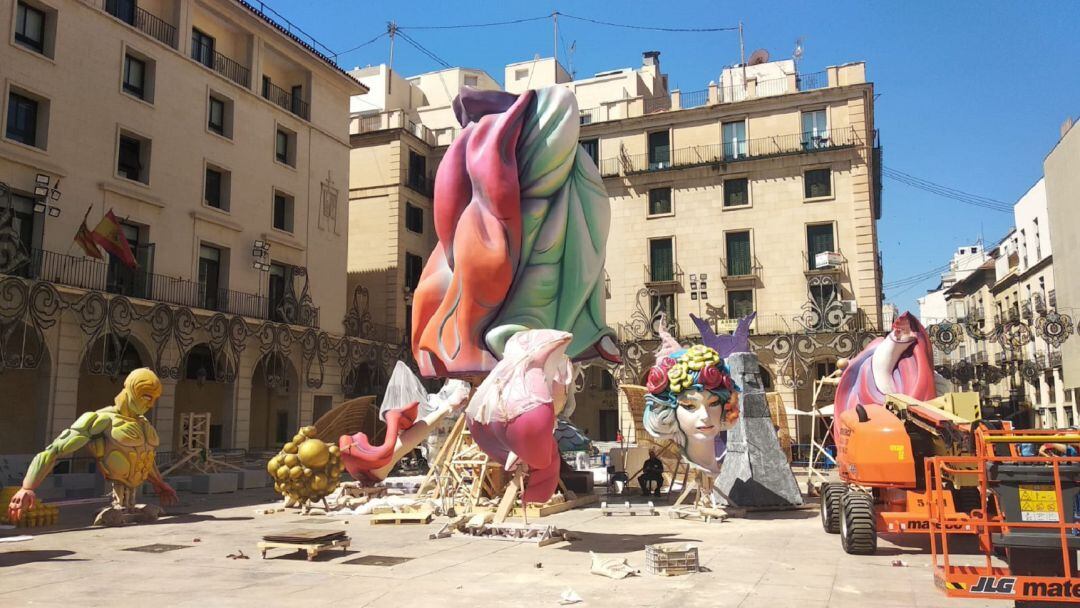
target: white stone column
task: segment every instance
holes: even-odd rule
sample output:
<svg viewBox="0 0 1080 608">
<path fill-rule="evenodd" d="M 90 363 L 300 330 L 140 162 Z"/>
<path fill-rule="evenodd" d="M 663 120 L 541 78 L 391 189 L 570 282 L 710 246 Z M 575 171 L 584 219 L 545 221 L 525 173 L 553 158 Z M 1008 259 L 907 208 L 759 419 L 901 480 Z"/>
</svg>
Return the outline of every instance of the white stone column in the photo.
<svg viewBox="0 0 1080 608">
<path fill-rule="evenodd" d="M 51 353 L 56 371 L 54 375 L 55 386 L 48 430 L 49 441 L 71 425 L 76 419 L 79 379 L 85 338 L 78 322 L 67 315 L 63 315 L 59 323 L 59 338 L 57 352 Z"/>
<path fill-rule="evenodd" d="M 171 378 L 162 378 L 162 393 L 155 406 L 153 413 L 154 425 L 160 438 L 159 452 L 165 452 L 172 451 L 175 446 L 173 446 L 175 400 L 177 381 Z"/>
<path fill-rule="evenodd" d="M 1062 373 L 1062 369 L 1060 367 L 1053 369 L 1052 376 L 1054 379 L 1054 390 L 1053 399 L 1055 403 L 1061 404 L 1065 404 L 1065 388 Z"/>
<path fill-rule="evenodd" d="M 234 383 L 236 391 L 234 401 L 232 439 L 232 448 L 245 449 L 249 448 L 251 412 L 251 400 L 252 382 L 256 365 L 259 361 L 260 355 L 257 339 L 249 339 L 248 345 L 239 357 L 236 381 Z"/>
</svg>

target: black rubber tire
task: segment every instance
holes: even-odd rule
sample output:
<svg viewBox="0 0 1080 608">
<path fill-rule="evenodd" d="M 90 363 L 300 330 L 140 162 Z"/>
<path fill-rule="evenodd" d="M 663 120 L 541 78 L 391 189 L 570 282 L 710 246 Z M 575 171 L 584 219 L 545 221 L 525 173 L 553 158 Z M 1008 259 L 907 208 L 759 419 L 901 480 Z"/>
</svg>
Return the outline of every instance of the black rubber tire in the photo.
<svg viewBox="0 0 1080 608">
<path fill-rule="evenodd" d="M 877 542 L 876 519 L 874 509 L 874 501 L 872 495 L 859 491 L 849 491 L 844 494 L 841 500 L 841 508 L 842 514 L 840 535 L 843 548 L 847 554 L 864 555 L 871 555 L 876 552 Z"/>
<path fill-rule="evenodd" d="M 845 485 L 833 483 L 825 483 L 821 490 L 821 496 L 820 509 L 822 526 L 825 532 L 831 534 L 839 534 L 841 526 L 841 501 L 842 497 L 847 490 Z"/>
</svg>

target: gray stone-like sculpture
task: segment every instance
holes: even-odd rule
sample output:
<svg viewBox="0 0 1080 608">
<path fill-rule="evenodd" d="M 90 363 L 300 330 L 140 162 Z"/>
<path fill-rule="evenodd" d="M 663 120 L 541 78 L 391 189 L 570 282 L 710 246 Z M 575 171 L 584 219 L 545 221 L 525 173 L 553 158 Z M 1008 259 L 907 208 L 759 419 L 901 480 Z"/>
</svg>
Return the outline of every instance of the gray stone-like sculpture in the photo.
<svg viewBox="0 0 1080 608">
<path fill-rule="evenodd" d="M 727 450 L 720 473 L 715 482 L 715 488 L 730 498 L 732 506 L 744 507 L 801 505 L 803 501 L 798 485 L 779 443 L 761 382 L 758 359 L 753 353 L 739 352 L 731 355 L 726 361 L 734 383 L 742 389 L 739 398 L 740 413 L 735 425 L 727 433 Z"/>
</svg>

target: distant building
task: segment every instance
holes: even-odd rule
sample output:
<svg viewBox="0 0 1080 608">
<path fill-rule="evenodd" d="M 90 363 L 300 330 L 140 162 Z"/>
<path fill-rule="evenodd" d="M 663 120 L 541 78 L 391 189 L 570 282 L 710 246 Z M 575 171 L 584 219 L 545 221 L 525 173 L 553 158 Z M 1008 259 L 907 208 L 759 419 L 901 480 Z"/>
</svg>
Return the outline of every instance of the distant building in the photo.
<svg viewBox="0 0 1080 608">
<path fill-rule="evenodd" d="M 975 271 L 988 259 L 984 248 L 981 244 L 969 245 L 958 248 L 954 254 L 947 271 L 942 273 L 940 282 L 937 288 L 929 292 L 925 296 L 918 298 L 920 320 L 925 326 L 942 321 L 949 318 L 947 309 L 945 292 L 957 282 L 962 280 Z"/>
</svg>

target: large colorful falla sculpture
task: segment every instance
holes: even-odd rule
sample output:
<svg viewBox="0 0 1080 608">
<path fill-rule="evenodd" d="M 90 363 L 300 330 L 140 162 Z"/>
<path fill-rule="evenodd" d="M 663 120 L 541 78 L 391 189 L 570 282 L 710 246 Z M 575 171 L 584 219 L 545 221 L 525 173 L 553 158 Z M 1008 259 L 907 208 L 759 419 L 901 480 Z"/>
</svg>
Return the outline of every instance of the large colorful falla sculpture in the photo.
<svg viewBox="0 0 1080 608">
<path fill-rule="evenodd" d="M 516 94 L 465 88 L 452 105 L 463 129 L 443 158 L 435 182 L 434 221 L 439 242 L 426 265 L 413 297 L 413 353 L 423 376 L 482 377 L 489 372 L 466 411 L 470 430 L 480 448 L 508 468 L 528 472 L 522 499 L 540 503 L 551 497 L 558 483 L 559 456 L 554 434 L 557 413 L 564 407 L 572 379 L 571 360 L 618 359 L 613 332 L 605 323 L 604 264 L 611 212 L 602 179 L 592 159 L 578 143 L 580 118 L 574 94 L 561 86 Z"/>
<path fill-rule="evenodd" d="M 58 459 L 71 455 L 83 447 L 87 447 L 96 460 L 98 469 L 112 486 L 113 504 L 98 514 L 94 525 L 117 525 L 153 521 L 164 511 L 155 505 L 135 505 L 136 491 L 146 481 L 157 489 L 161 503 L 166 506 L 177 502 L 176 492 L 162 479 L 155 462 L 155 454 L 159 441 L 158 434 L 145 415 L 154 405 L 162 393 L 162 385 L 157 375 L 147 367 L 134 370 L 126 377 L 122 391 L 116 396 L 112 406 L 85 413 L 31 461 L 21 488 L 11 500 L 8 508 L 10 521 L 17 521 L 23 512 L 33 506 L 36 500 L 35 491 L 50 473 Z"/>
<path fill-rule="evenodd" d="M 413 351 L 422 375 L 429 377 L 482 374 L 493 369 L 513 334 L 530 329 L 555 329 L 573 334 L 566 353 L 573 359 L 600 357 L 617 360 L 617 350 L 604 315 L 604 261 L 611 211 L 599 170 L 578 143 L 580 117 L 574 95 L 561 86 L 515 94 L 464 88 L 453 104 L 463 130 L 450 147 L 440 165 L 435 182 L 434 219 L 438 242 L 426 265 L 413 298 Z"/>
<path fill-rule="evenodd" d="M 673 440 L 679 447 L 685 460 L 695 467 L 713 476 L 720 472 L 715 449 L 716 437 L 733 426 L 739 414 L 738 391 L 722 359 L 716 350 L 702 345 L 697 345 L 667 353 L 671 348 L 663 348 L 657 355 L 657 364 L 649 370 L 646 386 L 648 391 L 643 419 L 644 428 L 654 437 Z"/>
<path fill-rule="evenodd" d="M 933 354 L 930 339 L 919 321 L 909 313 L 905 313 L 894 320 L 892 330 L 885 336 L 874 340 L 844 368 L 835 396 L 834 415 L 837 419 L 846 411 L 860 404 L 883 404 L 888 393 L 901 393 L 920 400 L 931 400 L 937 396 L 936 378 L 933 368 Z M 839 425 L 833 425 L 834 435 L 839 432 Z"/>
</svg>

